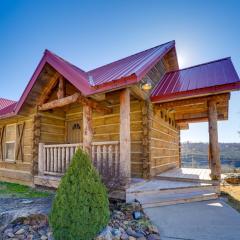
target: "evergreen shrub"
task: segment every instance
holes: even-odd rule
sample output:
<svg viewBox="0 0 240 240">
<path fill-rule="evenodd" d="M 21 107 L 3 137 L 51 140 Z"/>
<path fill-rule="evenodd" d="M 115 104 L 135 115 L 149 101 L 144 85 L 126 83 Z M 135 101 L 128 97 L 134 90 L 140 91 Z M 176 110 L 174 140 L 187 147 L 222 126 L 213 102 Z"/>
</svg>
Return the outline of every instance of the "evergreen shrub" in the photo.
<svg viewBox="0 0 240 240">
<path fill-rule="evenodd" d="M 92 164 L 89 155 L 80 149 L 79 148 L 73 157 L 70 165 L 66 173 L 62 178 L 55 197 L 49 219 L 51 227 L 52 227 L 55 240 L 91 240 L 107 225 L 110 217 L 108 196 L 106 188 L 101 181 L 99 174 Z"/>
</svg>

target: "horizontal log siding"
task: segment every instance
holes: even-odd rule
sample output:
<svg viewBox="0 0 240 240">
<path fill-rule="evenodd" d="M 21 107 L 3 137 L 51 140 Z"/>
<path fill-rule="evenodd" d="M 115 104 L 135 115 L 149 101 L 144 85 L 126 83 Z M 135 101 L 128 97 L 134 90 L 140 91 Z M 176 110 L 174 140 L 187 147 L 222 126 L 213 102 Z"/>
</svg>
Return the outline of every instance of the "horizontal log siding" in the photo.
<svg viewBox="0 0 240 240">
<path fill-rule="evenodd" d="M 119 141 L 120 125 L 120 106 L 116 96 L 111 97 L 107 100 L 112 100 L 115 102 L 111 106 L 112 110 L 112 114 L 106 114 L 93 111 L 93 142 L 115 141 Z M 141 158 L 142 152 L 142 122 L 141 105 L 139 101 L 135 100 L 131 100 L 130 112 L 131 130 L 131 157 L 132 165 L 131 163 L 132 176 L 142 176 L 142 162 Z M 72 104 L 70 108 L 66 111 L 66 121 L 71 120 L 82 120 L 82 106 L 79 104 Z"/>
<path fill-rule="evenodd" d="M 28 185 L 32 185 L 32 181 L 33 159 L 32 155 L 33 141 L 33 115 L 32 115 L 28 117 L 14 117 L 0 120 L 0 127 L 2 127 L 11 124 L 20 124 L 25 123 L 22 140 L 23 146 L 23 159 L 19 159 L 14 161 L 15 162 L 8 162 L 4 160 L 6 159 L 0 160 L 0 180 L 3 181 L 14 182 L 23 184 Z M 17 143 L 16 141 L 15 146 Z"/>
<path fill-rule="evenodd" d="M 112 109 L 112 114 L 108 114 L 93 112 L 93 142 L 110 141 L 119 141 L 120 125 L 120 107 L 119 103 L 114 103 L 116 104 L 111 105 Z M 131 130 L 131 159 L 132 163 L 131 166 L 132 176 L 142 176 L 142 167 L 141 156 L 142 150 L 141 146 L 142 130 L 142 126 L 141 119 L 142 119 L 139 101 L 131 100 L 130 112 Z"/>
<path fill-rule="evenodd" d="M 175 122 L 170 117 L 171 123 L 169 123 L 169 116 L 165 115 L 161 118 L 159 111 L 153 113 L 151 121 L 151 133 L 150 140 L 151 138 L 150 149 L 151 153 L 150 157 L 151 169 L 151 175 L 153 176 L 157 174 L 172 168 L 179 166 L 179 142 L 180 130 L 175 126 Z"/>
<path fill-rule="evenodd" d="M 131 137 L 131 168 L 132 176 L 135 177 L 142 177 L 143 173 L 143 166 L 142 157 L 143 151 L 142 142 L 143 132 L 142 121 L 141 102 L 136 100 L 135 101 L 131 101 L 130 112 L 130 119 L 131 127 L 130 125 Z"/>
<path fill-rule="evenodd" d="M 48 112 L 41 112 L 39 113 L 40 117 L 40 141 L 38 142 L 49 144 L 57 144 L 64 143 L 65 141 L 65 114 L 62 110 L 62 112 L 54 112 L 54 111 L 50 113 Z"/>
</svg>

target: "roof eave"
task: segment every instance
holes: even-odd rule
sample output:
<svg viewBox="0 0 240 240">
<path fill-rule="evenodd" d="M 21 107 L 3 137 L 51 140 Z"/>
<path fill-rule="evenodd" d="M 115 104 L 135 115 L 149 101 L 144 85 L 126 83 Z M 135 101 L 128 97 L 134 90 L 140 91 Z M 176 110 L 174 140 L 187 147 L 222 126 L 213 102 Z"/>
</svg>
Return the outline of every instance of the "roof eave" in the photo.
<svg viewBox="0 0 240 240">
<path fill-rule="evenodd" d="M 240 89 L 240 81 L 238 82 L 230 83 L 228 84 L 220 85 L 204 88 L 199 89 L 190 91 L 180 92 L 172 94 L 170 94 L 162 96 L 151 96 L 150 98 L 153 103 L 159 103 L 173 101 L 184 99 L 199 97 L 205 95 L 214 95 L 226 92 L 237 91 L 239 91 Z"/>
<path fill-rule="evenodd" d="M 138 82 L 138 78 L 137 78 L 136 74 L 134 74 L 130 75 L 130 76 L 119 79 L 114 80 L 110 82 L 105 83 L 91 87 L 94 89 L 92 93 L 87 96 L 90 96 L 97 93 L 100 93 L 108 91 L 115 91 L 117 89 L 129 86 L 130 85 L 136 84 Z"/>
<path fill-rule="evenodd" d="M 59 63 L 58 59 L 50 52 L 49 51 L 45 51 L 43 56 L 35 70 L 32 76 L 18 102 L 14 110 L 15 113 L 17 114 L 20 110 L 29 93 L 34 85 L 39 75 L 47 62 L 50 65 L 70 82 L 84 95 L 88 95 L 92 93 L 93 92 L 92 88 L 88 84 L 86 79 L 81 78 L 79 82 L 79 76 L 74 70 L 67 66 L 62 65 L 64 64 Z M 78 79 L 78 81 L 75 80 Z"/>
</svg>

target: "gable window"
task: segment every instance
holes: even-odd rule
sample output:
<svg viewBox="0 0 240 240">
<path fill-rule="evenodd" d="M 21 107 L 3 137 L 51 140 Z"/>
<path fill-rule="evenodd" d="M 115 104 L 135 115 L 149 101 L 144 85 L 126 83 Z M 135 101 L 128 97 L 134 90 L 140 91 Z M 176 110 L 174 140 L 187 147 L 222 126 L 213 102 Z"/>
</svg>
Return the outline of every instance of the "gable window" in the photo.
<svg viewBox="0 0 240 240">
<path fill-rule="evenodd" d="M 15 154 L 16 136 L 16 124 L 6 125 L 5 140 L 5 157 L 6 161 L 15 161 Z"/>
</svg>

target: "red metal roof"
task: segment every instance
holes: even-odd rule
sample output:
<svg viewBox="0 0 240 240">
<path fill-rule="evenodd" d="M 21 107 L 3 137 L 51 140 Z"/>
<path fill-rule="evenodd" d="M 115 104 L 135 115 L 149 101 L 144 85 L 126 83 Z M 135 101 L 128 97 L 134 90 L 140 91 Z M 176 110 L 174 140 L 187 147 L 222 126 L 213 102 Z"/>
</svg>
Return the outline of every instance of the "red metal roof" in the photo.
<svg viewBox="0 0 240 240">
<path fill-rule="evenodd" d="M 16 101 L 11 100 L 3 98 L 0 98 L 0 110 L 7 107 L 8 106 L 16 102 Z"/>
<path fill-rule="evenodd" d="M 0 116 L 7 116 L 9 113 L 10 115 L 14 112 L 13 111 L 17 104 L 17 102 L 15 102 L 11 101 L 14 102 L 4 108 L 0 109 Z"/>
<path fill-rule="evenodd" d="M 144 76 L 147 71 L 153 67 L 156 63 L 158 61 L 171 49 L 175 46 L 175 40 L 170 42 L 166 43 L 144 51 L 138 53 L 122 59 L 103 66 L 87 72 L 88 76 L 91 76 L 93 81 L 94 85 L 100 85 L 115 81 L 122 79 L 125 79 L 132 76 L 136 76 L 137 80 L 140 80 Z"/>
<path fill-rule="evenodd" d="M 157 63 L 169 50 L 175 46 L 175 40 L 170 42 L 166 43 L 131 56 L 115 62 L 96 69 L 89 72 L 86 72 L 61 58 L 50 51 L 46 50 L 43 57 L 37 67 L 14 110 L 15 114 L 17 114 L 30 91 L 46 63 L 50 64 L 54 68 L 79 90 L 83 95 L 87 96 L 104 91 L 111 90 L 120 87 L 135 83 L 140 80 L 140 76 L 149 69 Z M 88 80 L 91 75 L 94 85 Z M 105 81 L 102 80 L 103 76 L 107 77 Z M 122 74 L 116 74 L 118 70 Z M 110 78 L 108 72 L 112 74 Z M 128 62 L 130 64 L 125 64 Z M 112 73 L 115 71 L 115 74 Z"/>
<path fill-rule="evenodd" d="M 124 87 L 136 83 L 170 50 L 175 47 L 175 41 L 166 43 L 103 66 L 90 71 L 86 72 L 61 58 L 50 51 L 46 50 L 42 58 L 18 102 L 13 101 L 3 108 L 0 107 L 0 117 L 4 117 L 14 115 L 18 113 L 46 63 L 50 64 L 57 71 L 62 75 L 84 95 L 89 96 L 96 93 L 113 90 L 117 88 Z M 185 96 L 191 96 L 196 94 L 214 92 L 214 91 L 239 89 L 239 79 L 230 59 L 224 59 L 209 63 L 200 65 L 178 71 L 171 72 L 166 74 L 153 91 L 151 98 L 154 101 L 165 100 Z"/>
<path fill-rule="evenodd" d="M 194 95 L 200 95 L 226 91 L 236 90 L 240 90 L 240 81 L 230 58 L 226 58 L 206 63 L 183 69 L 167 73 L 166 73 L 153 90 L 151 96 L 151 100 L 154 102 L 162 101 L 166 101 L 174 99 L 178 99 L 184 97 L 191 97 Z"/>
</svg>

